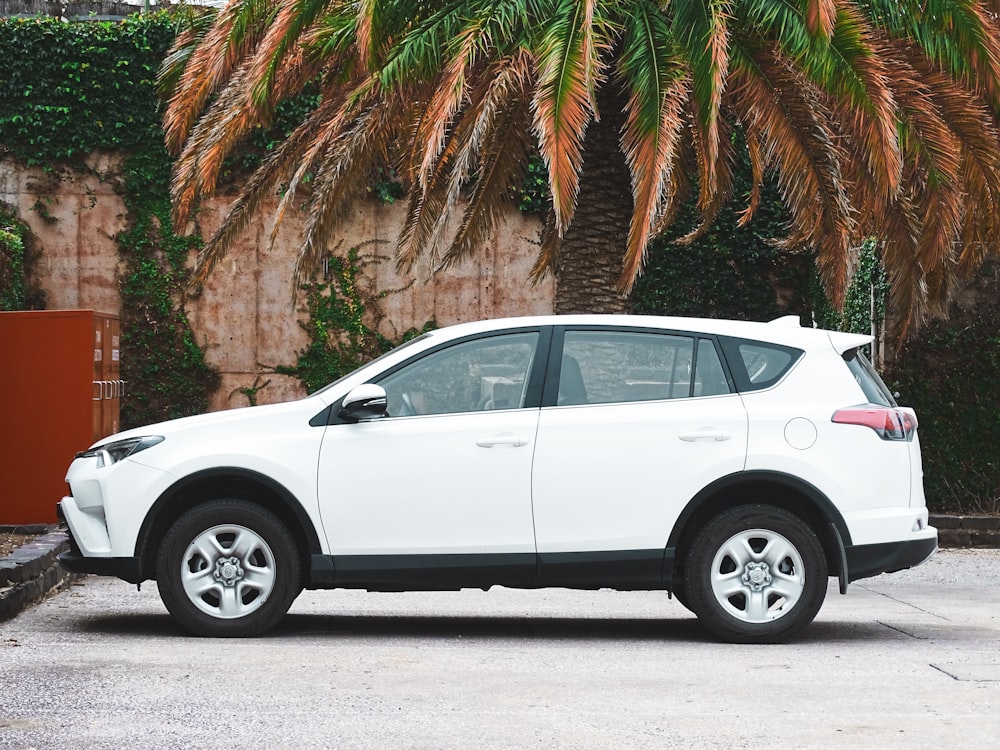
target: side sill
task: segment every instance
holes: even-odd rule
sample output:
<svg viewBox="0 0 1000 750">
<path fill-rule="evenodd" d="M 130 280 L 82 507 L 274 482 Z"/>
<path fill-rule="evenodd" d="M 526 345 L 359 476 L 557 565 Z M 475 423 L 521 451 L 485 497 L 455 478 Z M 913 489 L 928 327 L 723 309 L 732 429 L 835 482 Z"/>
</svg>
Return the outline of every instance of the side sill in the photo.
<svg viewBox="0 0 1000 750">
<path fill-rule="evenodd" d="M 78 553 L 70 551 L 58 555 L 58 562 L 68 571 L 80 574 L 90 574 L 117 577 L 130 583 L 137 584 L 147 579 L 141 573 L 141 559 L 137 557 L 128 557 L 106 558 L 85 557 Z"/>
<path fill-rule="evenodd" d="M 359 588 L 378 591 L 453 590 L 464 588 L 488 588 L 492 586 L 520 588 L 561 587 L 586 590 L 605 588 L 625 590 L 658 590 L 667 588 L 664 577 L 666 559 L 672 558 L 672 550 L 655 549 L 602 552 L 477 554 L 355 555 L 310 555 L 307 588 Z"/>
<path fill-rule="evenodd" d="M 344 555 L 312 555 L 310 562 L 310 578 L 307 588 L 359 588 L 374 591 L 421 591 L 454 590 L 464 588 L 488 588 L 495 585 L 526 588 L 535 587 L 536 556 L 533 552 L 507 554 Z"/>
<path fill-rule="evenodd" d="M 585 589 L 609 588 L 623 590 L 651 590 L 664 589 L 664 572 L 665 550 L 635 550 L 604 552 L 542 553 L 538 554 L 538 581 L 540 586 Z"/>
<path fill-rule="evenodd" d="M 937 538 L 929 538 L 904 542 L 893 542 L 869 545 L 849 546 L 845 549 L 848 568 L 848 577 L 850 582 L 884 573 L 890 573 L 918 566 L 928 560 L 937 551 Z"/>
</svg>

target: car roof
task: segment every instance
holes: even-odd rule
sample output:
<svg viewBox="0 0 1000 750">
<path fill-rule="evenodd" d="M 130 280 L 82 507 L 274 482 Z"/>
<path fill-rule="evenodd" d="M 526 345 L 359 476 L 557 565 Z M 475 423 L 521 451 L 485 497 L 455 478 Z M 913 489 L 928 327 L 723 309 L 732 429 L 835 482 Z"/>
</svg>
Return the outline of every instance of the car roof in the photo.
<svg viewBox="0 0 1000 750">
<path fill-rule="evenodd" d="M 873 336 L 802 327 L 797 316 L 787 316 L 768 322 L 669 316 L 633 315 L 572 314 L 515 317 L 468 322 L 432 331 L 431 336 L 446 336 L 450 338 L 508 328 L 548 326 L 603 326 L 665 329 L 751 339 L 808 349 L 820 346 L 832 346 L 840 353 L 870 343 Z"/>
</svg>

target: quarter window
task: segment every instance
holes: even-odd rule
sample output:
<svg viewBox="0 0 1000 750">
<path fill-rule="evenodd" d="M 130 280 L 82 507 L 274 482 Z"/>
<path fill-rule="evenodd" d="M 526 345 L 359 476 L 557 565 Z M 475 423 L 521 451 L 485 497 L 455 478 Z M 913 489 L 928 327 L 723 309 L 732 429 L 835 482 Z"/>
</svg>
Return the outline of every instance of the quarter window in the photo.
<svg viewBox="0 0 1000 750">
<path fill-rule="evenodd" d="M 716 348 L 710 340 L 691 337 L 637 332 L 585 331 L 566 331 L 565 336 L 557 401 L 558 405 L 594 404 L 672 399 L 724 394 L 730 391 Z"/>
<path fill-rule="evenodd" d="M 393 417 L 455 413 L 516 408 L 524 406 L 528 375 L 537 348 L 538 332 L 527 332 L 465 341 L 427 355 L 378 381 L 386 391 L 388 399 L 388 415 Z"/>
<path fill-rule="evenodd" d="M 730 365 L 738 390 L 742 392 L 765 389 L 777 383 L 791 368 L 803 354 L 802 350 L 773 343 L 731 338 L 722 338 L 721 342 Z"/>
</svg>

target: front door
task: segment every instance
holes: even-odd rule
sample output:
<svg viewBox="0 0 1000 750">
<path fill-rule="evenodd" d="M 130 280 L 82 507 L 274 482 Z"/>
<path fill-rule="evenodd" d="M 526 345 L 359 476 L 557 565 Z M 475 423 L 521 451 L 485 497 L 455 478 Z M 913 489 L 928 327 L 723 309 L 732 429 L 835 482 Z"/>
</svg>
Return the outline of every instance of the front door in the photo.
<svg viewBox="0 0 1000 750">
<path fill-rule="evenodd" d="M 531 469 L 539 412 L 537 405 L 526 405 L 529 384 L 538 347 L 539 331 L 525 331 L 466 340 L 423 354 L 373 381 L 387 390 L 388 417 L 372 421 L 327 426 L 319 464 L 319 486 L 322 517 L 339 583 L 420 583 L 433 587 L 444 585 L 475 585 L 497 576 L 512 583 L 532 578 L 536 566 L 531 497 Z"/>
</svg>

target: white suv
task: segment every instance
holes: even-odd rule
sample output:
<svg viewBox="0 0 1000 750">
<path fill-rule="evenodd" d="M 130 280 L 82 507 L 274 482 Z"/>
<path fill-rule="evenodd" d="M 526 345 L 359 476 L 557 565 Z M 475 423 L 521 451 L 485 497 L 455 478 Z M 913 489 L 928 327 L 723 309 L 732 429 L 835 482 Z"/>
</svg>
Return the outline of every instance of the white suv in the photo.
<svg viewBox="0 0 1000 750">
<path fill-rule="evenodd" d="M 60 560 L 71 571 L 112 575 L 134 583 L 155 578 L 166 607 L 184 628 L 201 636 L 258 635 L 278 623 L 302 588 L 359 588 L 380 591 L 550 587 L 665 590 L 694 612 L 714 635 L 732 642 L 773 642 L 789 638 L 813 620 L 833 576 L 844 593 L 852 580 L 919 565 L 937 549 L 937 531 L 928 525 L 915 414 L 899 406 L 859 350 L 869 336 L 802 328 L 794 318 L 764 323 L 635 316 L 558 316 L 478 322 L 428 332 L 303 400 L 175 420 L 118 434 L 79 454 L 67 473 L 71 494 L 59 503 L 74 545 Z"/>
</svg>

